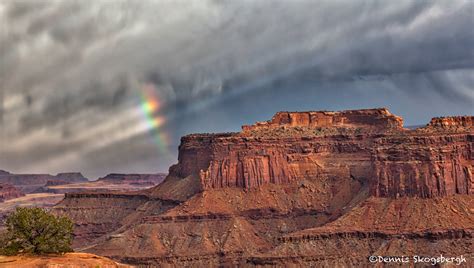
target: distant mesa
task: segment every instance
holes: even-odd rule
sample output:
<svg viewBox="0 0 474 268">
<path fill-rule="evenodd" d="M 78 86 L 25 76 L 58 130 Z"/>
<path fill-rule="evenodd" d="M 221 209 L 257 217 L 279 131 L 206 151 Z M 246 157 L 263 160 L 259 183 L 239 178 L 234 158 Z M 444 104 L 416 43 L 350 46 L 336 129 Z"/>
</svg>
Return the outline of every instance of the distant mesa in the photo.
<svg viewBox="0 0 474 268">
<path fill-rule="evenodd" d="M 165 178 L 167 174 L 166 173 L 146 174 L 127 174 L 115 173 L 111 173 L 97 180 L 98 182 L 121 183 L 144 184 L 148 184 L 155 185 L 161 183 Z"/>
<path fill-rule="evenodd" d="M 74 180 L 82 179 L 80 173 L 62 173 L 55 176 L 62 179 L 48 180 L 45 185 L 36 189 L 33 193 L 45 193 L 58 194 L 75 193 L 87 191 L 102 192 L 107 192 L 121 190 L 140 190 L 152 187 L 162 182 L 167 175 L 163 173 L 151 174 L 125 174 L 113 173 L 94 181 L 81 182 L 75 182 Z"/>
<path fill-rule="evenodd" d="M 16 198 L 26 195 L 22 192 L 14 186 L 10 184 L 0 183 L 0 202 L 3 202 L 7 200 Z"/>
<path fill-rule="evenodd" d="M 56 182 L 75 183 L 86 182 L 90 181 L 80 173 L 75 172 L 69 173 L 58 173 L 57 175 L 43 174 L 14 174 L 3 170 L 0 174 L 0 183 L 5 183 L 13 185 L 18 188 L 24 193 L 29 193 L 36 192 L 40 188 L 44 186 L 49 182 L 50 183 Z"/>
<path fill-rule="evenodd" d="M 77 172 L 67 172 L 65 173 L 59 173 L 54 177 L 58 180 L 60 180 L 65 181 L 69 183 L 76 182 L 86 182 L 90 180 L 88 179 L 81 174 L 83 173 Z"/>
<path fill-rule="evenodd" d="M 43 193 L 62 194 L 70 192 L 90 191 L 92 189 L 104 191 L 122 189 L 126 189 L 135 190 L 147 188 L 154 186 L 162 182 L 165 178 L 167 174 L 163 173 L 149 174 L 125 174 L 113 173 L 106 176 L 95 181 L 91 181 L 78 172 L 66 172 L 55 175 L 45 174 L 16 174 L 1 170 L 0 173 L 0 183 L 13 186 L 21 192 L 25 194 L 36 193 Z"/>
</svg>

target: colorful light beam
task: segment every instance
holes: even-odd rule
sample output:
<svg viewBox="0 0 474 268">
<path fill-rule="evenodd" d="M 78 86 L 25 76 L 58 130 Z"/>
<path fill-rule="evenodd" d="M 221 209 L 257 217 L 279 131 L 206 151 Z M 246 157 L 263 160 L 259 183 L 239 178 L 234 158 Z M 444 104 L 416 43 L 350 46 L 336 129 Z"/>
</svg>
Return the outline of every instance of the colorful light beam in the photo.
<svg viewBox="0 0 474 268">
<path fill-rule="evenodd" d="M 160 106 L 160 102 L 156 92 L 156 87 L 152 84 L 145 84 L 142 88 L 140 95 L 140 106 L 146 122 L 148 131 L 149 131 L 154 141 L 158 148 L 161 153 L 167 153 L 168 151 L 169 138 L 166 132 L 161 129 L 162 125 L 166 122 L 166 118 L 159 114 Z"/>
</svg>

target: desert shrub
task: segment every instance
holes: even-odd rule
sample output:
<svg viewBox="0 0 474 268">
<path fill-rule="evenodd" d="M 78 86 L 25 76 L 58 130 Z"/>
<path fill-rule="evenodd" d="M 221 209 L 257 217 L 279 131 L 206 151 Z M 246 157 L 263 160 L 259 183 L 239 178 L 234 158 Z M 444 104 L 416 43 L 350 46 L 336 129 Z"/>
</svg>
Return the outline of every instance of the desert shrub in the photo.
<svg viewBox="0 0 474 268">
<path fill-rule="evenodd" d="M 1 253 L 5 255 L 14 255 L 20 253 L 40 254 L 49 253 L 62 253 L 72 251 L 71 245 L 72 241 L 73 222 L 69 218 L 62 216 L 56 216 L 40 208 L 16 208 L 16 210 L 9 215 L 6 220 L 6 232 L 2 237 Z"/>
</svg>

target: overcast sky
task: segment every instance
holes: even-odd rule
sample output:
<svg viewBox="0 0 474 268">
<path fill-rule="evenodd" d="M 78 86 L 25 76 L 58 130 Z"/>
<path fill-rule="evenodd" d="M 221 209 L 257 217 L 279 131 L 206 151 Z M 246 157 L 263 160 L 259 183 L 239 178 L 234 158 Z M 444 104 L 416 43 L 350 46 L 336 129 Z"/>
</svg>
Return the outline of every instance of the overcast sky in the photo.
<svg viewBox="0 0 474 268">
<path fill-rule="evenodd" d="M 111 1 L 0 0 L 0 169 L 23 173 L 30 172 L 55 173 L 63 171 L 81 171 L 91 179 L 112 172 L 150 172 L 167 171 L 169 165 L 177 161 L 177 148 L 180 136 L 195 132 L 239 131 L 241 125 L 269 119 L 278 110 L 335 110 L 380 107 L 387 107 L 394 113 L 404 117 L 407 125 L 424 124 L 433 116 L 474 114 L 474 1 L 333 1 L 280 1 L 276 0 L 248 1 L 176 1 Z M 143 107 L 143 99 L 153 100 L 151 106 Z"/>
</svg>

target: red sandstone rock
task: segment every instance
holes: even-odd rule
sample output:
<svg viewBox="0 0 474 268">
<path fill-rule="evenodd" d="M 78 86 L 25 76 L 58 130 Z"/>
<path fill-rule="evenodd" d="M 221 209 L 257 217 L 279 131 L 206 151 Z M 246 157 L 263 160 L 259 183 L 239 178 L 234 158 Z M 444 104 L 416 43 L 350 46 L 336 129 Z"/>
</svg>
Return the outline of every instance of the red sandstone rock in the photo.
<svg viewBox="0 0 474 268">
<path fill-rule="evenodd" d="M 403 128 L 403 122 L 402 118 L 392 114 L 385 108 L 378 109 L 352 110 L 338 112 L 326 111 L 291 112 L 277 112 L 270 121 L 256 123 L 255 125 L 245 126 L 242 127 L 244 131 L 250 131 L 258 129 L 267 128 L 286 126 L 289 127 L 307 127 L 311 128 L 326 127 L 361 127 L 365 129 L 390 129 L 392 128 L 399 129 Z"/>
<path fill-rule="evenodd" d="M 179 164 L 170 168 L 170 175 L 183 178 L 191 175 L 199 177 L 203 189 L 229 187 L 253 188 L 269 183 L 281 184 L 304 179 L 330 177 L 345 177 L 348 181 L 353 178 L 369 185 L 374 196 L 417 196 L 422 197 L 445 196 L 458 193 L 465 194 L 474 192 L 474 185 L 472 157 L 472 126 L 467 123 L 472 117 L 457 118 L 460 125 L 468 127 L 471 132 L 447 133 L 441 127 L 430 132 L 406 130 L 402 128 L 402 120 L 385 109 L 336 112 L 327 112 L 277 113 L 271 121 L 245 127 L 243 133 L 227 134 L 194 134 L 182 138 L 179 154 Z M 439 118 L 431 122 L 446 121 Z"/>
<path fill-rule="evenodd" d="M 472 116 L 456 116 L 452 117 L 437 117 L 432 119 L 428 125 L 428 127 L 437 128 L 437 127 L 446 128 L 470 128 L 474 127 L 474 117 Z"/>
</svg>

